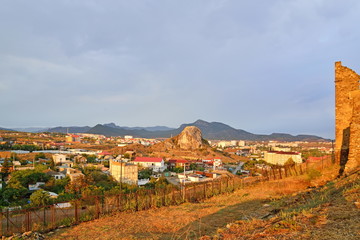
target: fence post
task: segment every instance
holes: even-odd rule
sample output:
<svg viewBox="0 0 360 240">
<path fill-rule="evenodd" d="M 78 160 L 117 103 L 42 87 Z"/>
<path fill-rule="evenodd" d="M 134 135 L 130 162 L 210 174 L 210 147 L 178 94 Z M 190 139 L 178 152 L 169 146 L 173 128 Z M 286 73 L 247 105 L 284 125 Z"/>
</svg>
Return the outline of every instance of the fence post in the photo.
<svg viewBox="0 0 360 240">
<path fill-rule="evenodd" d="M 229 182 L 229 178 L 227 176 L 226 181 L 226 192 L 228 192 L 229 188 L 228 190 L 229 186 L 228 188 Z"/>
<path fill-rule="evenodd" d="M 10 228 L 9 223 L 9 209 L 7 209 L 6 214 L 6 230 L 7 234 L 9 231 L 9 226 Z M 27 227 L 27 224 L 26 225 Z"/>
<path fill-rule="evenodd" d="M 3 214 L 1 210 L 0 215 L 0 232 L 1 236 L 5 235 L 3 232 Z"/>
<path fill-rule="evenodd" d="M 302 167 L 300 163 L 299 168 L 300 166 L 300 174 L 303 175 Z"/>
<path fill-rule="evenodd" d="M 175 193 L 175 189 L 173 186 L 172 188 L 172 205 L 176 205 Z"/>
<path fill-rule="evenodd" d="M 276 180 L 275 169 L 272 167 L 271 167 L 274 179 L 275 180 Z"/>
<path fill-rule="evenodd" d="M 193 199 L 197 201 L 198 200 L 197 196 L 196 185 L 197 185 L 195 182 L 193 189 L 193 196 L 194 194 Z"/>
<path fill-rule="evenodd" d="M 167 190 L 166 186 L 164 186 L 163 193 L 163 206 L 166 206 L 166 190 Z"/>
<path fill-rule="evenodd" d="M 204 199 L 207 199 L 206 190 L 207 185 L 206 187 L 207 183 L 205 181 L 203 185 L 204 185 L 204 190 L 203 191 L 204 195 Z"/>
<path fill-rule="evenodd" d="M 135 193 L 135 211 L 139 211 L 138 195 L 138 194 L 137 190 Z"/>
<path fill-rule="evenodd" d="M 56 212 L 55 205 L 52 205 L 51 208 L 51 226 L 53 230 L 56 226 L 55 226 L 56 224 L 55 223 L 56 219 L 55 221 L 56 217 Z"/>
<path fill-rule="evenodd" d="M 26 213 L 26 231 L 30 231 L 31 229 L 31 214 L 30 210 L 27 210 Z M 9 222 L 9 219 L 8 220 Z"/>
<path fill-rule="evenodd" d="M 212 181 L 212 196 L 214 196 L 214 178 Z"/>
<path fill-rule="evenodd" d="M 293 167 L 296 175 L 297 177 L 298 173 L 296 169 L 296 166 L 294 164 Z"/>
<path fill-rule="evenodd" d="M 96 218 L 99 218 L 100 214 L 99 198 L 98 196 L 97 196 L 95 197 L 96 211 Z"/>
<path fill-rule="evenodd" d="M 280 167 L 279 169 L 280 179 L 282 179 L 282 168 Z"/>
<path fill-rule="evenodd" d="M 78 200 L 76 200 L 74 205 L 75 209 L 74 207 L 75 213 L 74 212 L 75 215 L 75 224 L 78 224 L 79 222 L 78 206 Z"/>
<path fill-rule="evenodd" d="M 222 180 L 220 177 L 219 185 L 220 183 L 219 190 L 220 188 L 219 193 L 220 195 L 222 192 Z"/>
<path fill-rule="evenodd" d="M 289 177 L 288 176 L 287 169 L 289 167 L 285 166 L 284 165 L 285 174 L 285 178 Z"/>
</svg>

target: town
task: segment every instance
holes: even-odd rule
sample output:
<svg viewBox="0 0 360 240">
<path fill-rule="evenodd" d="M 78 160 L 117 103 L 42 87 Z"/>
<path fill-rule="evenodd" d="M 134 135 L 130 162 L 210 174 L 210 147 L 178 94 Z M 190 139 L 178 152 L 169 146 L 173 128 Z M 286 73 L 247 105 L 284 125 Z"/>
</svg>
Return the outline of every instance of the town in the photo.
<svg viewBox="0 0 360 240">
<path fill-rule="evenodd" d="M 171 151 L 171 155 L 162 144 L 169 140 L 138 138 L 127 135 L 120 137 L 110 137 L 102 135 L 82 133 L 73 134 L 42 132 L 44 133 L 27 133 L 1 130 L 0 143 L 1 185 L 1 196 L 0 204 L 3 211 L 26 208 L 50 204 L 63 204 L 82 196 L 100 195 L 130 192 L 140 188 L 151 189 L 164 185 L 172 185 L 176 187 L 192 183 L 210 182 L 216 179 L 235 174 L 241 178 L 249 178 L 263 175 L 265 170 L 275 166 L 293 165 L 305 163 L 309 164 L 328 160 L 333 158 L 333 143 L 329 141 L 308 142 L 304 141 L 286 142 L 279 141 L 211 140 L 198 151 Z"/>
</svg>

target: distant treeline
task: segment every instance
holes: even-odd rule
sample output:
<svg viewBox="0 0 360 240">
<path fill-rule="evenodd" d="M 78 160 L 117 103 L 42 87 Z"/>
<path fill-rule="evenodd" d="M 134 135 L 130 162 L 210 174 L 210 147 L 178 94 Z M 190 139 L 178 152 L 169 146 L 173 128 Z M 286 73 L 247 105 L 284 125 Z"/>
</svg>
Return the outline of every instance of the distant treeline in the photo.
<svg viewBox="0 0 360 240">
<path fill-rule="evenodd" d="M 16 144 L 12 145 L 8 143 L 4 144 L 0 144 L 0 150 L 22 150 L 31 152 L 33 151 L 42 150 L 42 147 L 34 145 L 29 144 L 19 145 L 21 144 Z"/>
</svg>

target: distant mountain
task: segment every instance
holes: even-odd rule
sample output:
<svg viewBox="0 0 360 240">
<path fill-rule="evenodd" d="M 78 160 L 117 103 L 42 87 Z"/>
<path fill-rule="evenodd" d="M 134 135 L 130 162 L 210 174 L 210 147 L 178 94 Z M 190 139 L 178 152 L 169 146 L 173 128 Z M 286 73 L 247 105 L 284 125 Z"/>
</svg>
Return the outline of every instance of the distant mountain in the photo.
<svg viewBox="0 0 360 240">
<path fill-rule="evenodd" d="M 92 128 L 88 126 L 80 127 L 75 126 L 67 127 L 60 127 L 60 126 L 58 127 L 45 129 L 40 132 L 51 132 L 68 133 L 85 133 Z"/>
<path fill-rule="evenodd" d="M 174 130 L 174 128 L 170 128 L 165 126 L 161 126 L 145 127 L 132 127 L 122 126 L 118 126 L 114 123 L 110 123 L 106 124 L 103 124 L 103 126 L 105 126 L 115 128 L 120 128 L 128 130 L 140 130 L 153 131 L 165 131 Z"/>
<path fill-rule="evenodd" d="M 287 141 L 314 141 L 327 140 L 320 137 L 311 135 L 300 135 L 294 136 L 289 134 L 279 133 L 274 133 L 270 135 L 260 135 L 251 133 L 241 129 L 236 129 L 229 126 L 225 124 L 218 122 L 207 122 L 203 120 L 198 120 L 193 123 L 186 124 L 182 124 L 179 128 L 175 129 L 167 130 L 157 130 L 151 131 L 145 128 L 126 128 L 117 126 L 112 123 L 103 125 L 99 124 L 87 131 L 89 133 L 100 134 L 110 136 L 118 136 L 131 135 L 135 137 L 156 138 L 168 138 L 179 134 L 185 127 L 190 126 L 195 126 L 199 128 L 202 132 L 202 134 L 205 139 L 215 140 L 251 140 L 266 141 L 270 140 Z"/>
<path fill-rule="evenodd" d="M 33 133 L 42 132 L 48 129 L 48 128 L 33 127 L 30 127 L 26 128 L 13 128 L 14 130 L 22 132 L 28 132 Z"/>
<path fill-rule="evenodd" d="M 14 131 L 14 130 L 0 127 L 0 130 L 9 131 Z"/>
</svg>

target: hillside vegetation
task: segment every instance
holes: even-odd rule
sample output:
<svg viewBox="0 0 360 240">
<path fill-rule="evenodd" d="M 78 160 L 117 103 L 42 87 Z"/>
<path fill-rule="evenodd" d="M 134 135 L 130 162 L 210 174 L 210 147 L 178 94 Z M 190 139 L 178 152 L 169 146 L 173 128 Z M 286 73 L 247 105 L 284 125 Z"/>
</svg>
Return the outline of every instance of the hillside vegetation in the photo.
<svg viewBox="0 0 360 240">
<path fill-rule="evenodd" d="M 338 169 L 332 167 L 324 170 L 321 174 L 310 174 L 262 183 L 257 185 L 236 191 L 230 194 L 215 197 L 196 204 L 185 204 L 137 212 L 129 212 L 119 213 L 93 221 L 84 223 L 68 229 L 64 229 L 49 235 L 50 239 L 85 239 L 97 237 L 97 239 L 232 239 L 358 239 L 360 230 L 359 217 L 360 212 L 355 203 L 359 201 L 360 186 L 359 181 L 359 171 L 345 178 L 335 179 Z"/>
</svg>

